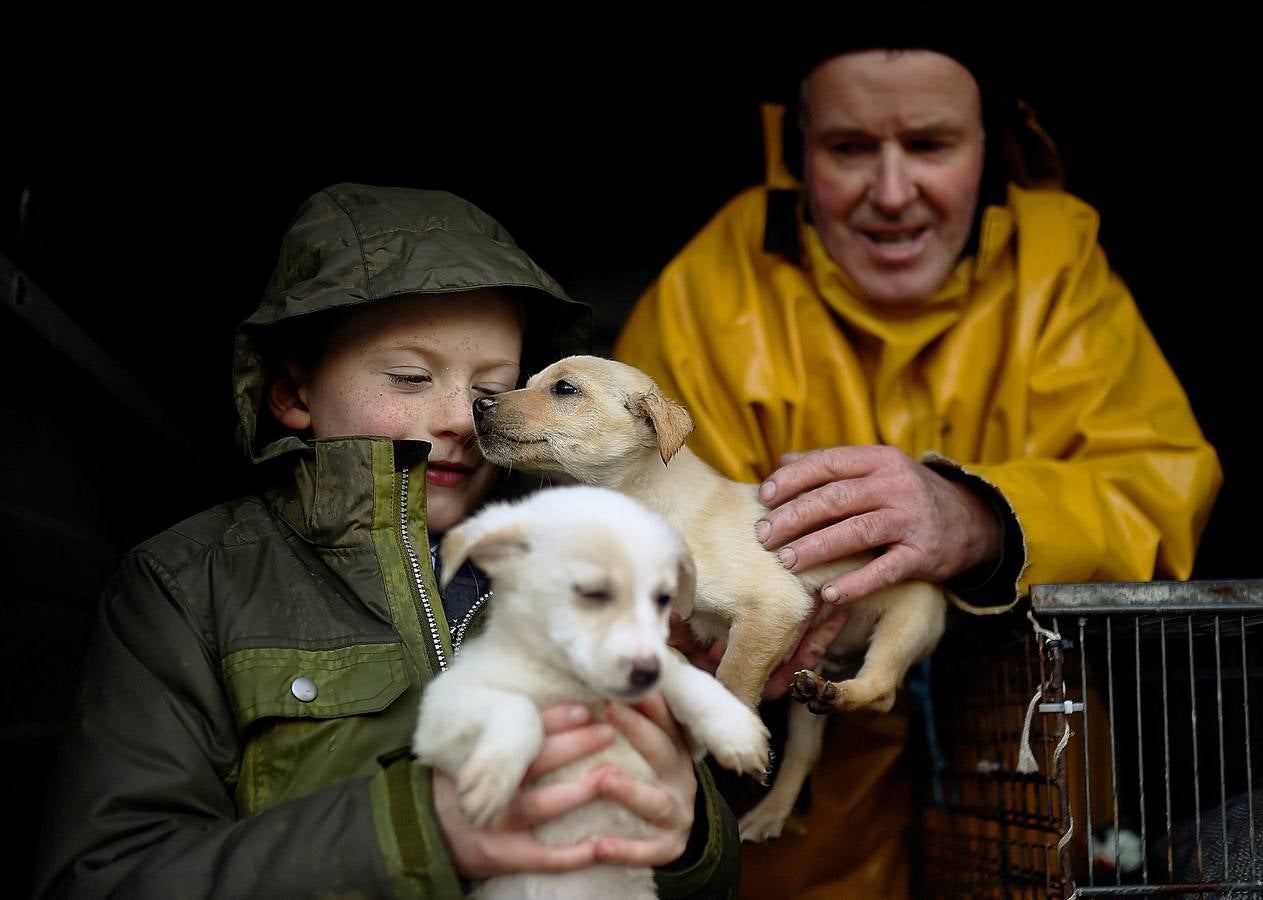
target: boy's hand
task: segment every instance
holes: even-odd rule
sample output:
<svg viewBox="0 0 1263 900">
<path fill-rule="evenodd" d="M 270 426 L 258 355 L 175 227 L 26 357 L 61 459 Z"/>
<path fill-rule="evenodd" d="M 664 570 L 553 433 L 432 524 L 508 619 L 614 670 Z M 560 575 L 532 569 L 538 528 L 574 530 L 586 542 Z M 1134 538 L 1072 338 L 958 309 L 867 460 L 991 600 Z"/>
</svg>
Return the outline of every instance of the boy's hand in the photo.
<svg viewBox="0 0 1263 900">
<path fill-rule="evenodd" d="M 581 779 L 534 787 L 531 783 L 539 777 L 607 746 L 615 736 L 611 724 L 594 722 L 586 705 L 559 705 L 542 711 L 545 739 L 502 821 L 478 830 L 469 823 L 461 811 L 459 795 L 451 778 L 435 769 L 433 775 L 434 800 L 437 819 L 459 875 L 475 881 L 515 871 L 564 871 L 596 863 L 595 839 L 568 845 L 551 846 L 537 840 L 531 828 L 601 796 L 598 785 L 612 767 L 599 767 Z"/>
<path fill-rule="evenodd" d="M 607 722 L 594 723 L 588 709 L 581 705 L 555 706 L 542 712 L 546 739 L 501 822 L 479 830 L 465 821 L 452 780 L 436 770 L 433 776 L 436 815 L 459 875 L 475 881 L 514 871 L 564 871 L 604 862 L 654 866 L 670 863 L 683 852 L 692 824 L 696 782 L 691 759 L 682 735 L 660 696 L 655 694 L 633 707 L 610 703 Z M 546 845 L 534 837 L 533 827 L 601 797 L 617 802 L 660 829 L 655 836 L 639 840 L 599 837 L 563 846 Z M 533 787 L 537 778 L 604 748 L 613 740 L 615 727 L 623 733 L 659 776 L 657 784 L 634 783 L 613 766 L 600 766 L 578 779 Z"/>
<path fill-rule="evenodd" d="M 619 803 L 657 829 L 656 833 L 645 839 L 599 838 L 595 847 L 599 862 L 651 867 L 665 865 L 675 860 L 684 852 L 693 823 L 697 783 L 692 758 L 683 734 L 660 694 L 655 692 L 632 706 L 614 703 L 606 704 L 607 718 L 649 763 L 658 778 L 653 784 L 632 780 L 615 768 L 608 767 L 598 784 L 602 796 Z"/>
</svg>

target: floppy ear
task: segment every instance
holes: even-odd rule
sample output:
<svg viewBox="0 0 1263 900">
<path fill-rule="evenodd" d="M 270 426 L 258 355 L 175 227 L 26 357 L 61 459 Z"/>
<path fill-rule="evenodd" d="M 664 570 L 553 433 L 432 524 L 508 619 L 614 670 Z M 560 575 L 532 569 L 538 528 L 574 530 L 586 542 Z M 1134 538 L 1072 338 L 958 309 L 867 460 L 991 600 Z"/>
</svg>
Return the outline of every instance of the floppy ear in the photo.
<svg viewBox="0 0 1263 900">
<path fill-rule="evenodd" d="M 688 412 L 684 407 L 665 397 L 656 390 L 633 396 L 632 401 L 633 409 L 648 421 L 656 434 L 662 459 L 665 465 L 672 458 L 684 443 L 694 424 Z"/>
<path fill-rule="evenodd" d="M 486 520 L 481 517 L 476 517 L 448 532 L 440 542 L 441 570 L 442 575 L 440 587 L 446 587 L 466 560 L 471 559 L 490 574 L 494 574 L 497 563 L 526 553 L 529 549 L 526 524 L 520 521 Z"/>
<path fill-rule="evenodd" d="M 692 557 L 686 548 L 680 559 L 676 595 L 673 606 L 681 620 L 687 620 L 692 616 L 696 591 L 696 568 Z"/>
</svg>

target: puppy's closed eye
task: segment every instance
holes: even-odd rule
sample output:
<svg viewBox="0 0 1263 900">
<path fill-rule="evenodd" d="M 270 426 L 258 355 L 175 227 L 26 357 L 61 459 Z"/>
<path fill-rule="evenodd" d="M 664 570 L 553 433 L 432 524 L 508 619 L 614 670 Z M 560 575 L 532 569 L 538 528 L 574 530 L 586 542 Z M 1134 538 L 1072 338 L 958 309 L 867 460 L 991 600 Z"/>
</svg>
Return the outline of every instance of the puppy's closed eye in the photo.
<svg viewBox="0 0 1263 900">
<path fill-rule="evenodd" d="M 613 594 L 607 585 L 584 585 L 576 584 L 572 586 L 575 594 L 587 601 L 597 604 L 602 604 L 607 603 L 613 599 Z"/>
</svg>

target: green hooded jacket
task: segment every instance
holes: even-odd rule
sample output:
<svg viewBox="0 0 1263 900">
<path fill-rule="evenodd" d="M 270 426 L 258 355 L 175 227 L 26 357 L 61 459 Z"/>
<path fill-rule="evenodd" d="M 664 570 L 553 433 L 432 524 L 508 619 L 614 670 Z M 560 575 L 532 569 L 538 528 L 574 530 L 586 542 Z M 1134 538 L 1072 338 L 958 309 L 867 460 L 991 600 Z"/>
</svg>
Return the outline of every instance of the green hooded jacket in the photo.
<svg viewBox="0 0 1263 900">
<path fill-rule="evenodd" d="M 430 772 L 409 756 L 421 688 L 453 658 L 453 635 L 477 629 L 477 617 L 449 630 L 434 581 L 425 523 L 425 442 L 363 437 L 309 440 L 275 430 L 262 410 L 267 341 L 279 322 L 399 296 L 501 287 L 521 297 L 527 310 L 525 368 L 585 349 L 589 314 L 528 258 L 495 220 L 451 194 L 344 184 L 321 191 L 303 205 L 284 240 L 278 264 L 260 307 L 236 335 L 234 374 L 240 444 L 264 475 L 265 489 L 186 520 L 129 552 L 105 591 L 49 802 L 34 883 L 38 897 L 459 897 L 465 893 L 440 834 L 432 805 Z M 684 857 L 657 875 L 663 897 L 735 896 L 738 862 L 736 823 L 700 766 L 696 825 Z"/>
</svg>

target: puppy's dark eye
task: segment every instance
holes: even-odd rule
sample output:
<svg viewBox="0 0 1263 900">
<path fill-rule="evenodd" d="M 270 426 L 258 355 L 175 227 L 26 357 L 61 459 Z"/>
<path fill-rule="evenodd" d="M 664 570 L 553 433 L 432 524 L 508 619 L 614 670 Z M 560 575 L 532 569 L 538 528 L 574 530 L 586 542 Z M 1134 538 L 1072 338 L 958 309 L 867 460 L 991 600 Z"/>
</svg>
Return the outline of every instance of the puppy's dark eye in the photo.
<svg viewBox="0 0 1263 900">
<path fill-rule="evenodd" d="M 553 386 L 553 393 L 561 395 L 564 394 L 573 394 L 578 393 L 578 389 L 567 381 L 563 380 L 558 380 Z"/>
<path fill-rule="evenodd" d="M 673 599 L 670 594 L 662 593 L 657 598 L 657 603 L 660 608 L 665 608 L 669 606 Z"/>
</svg>

